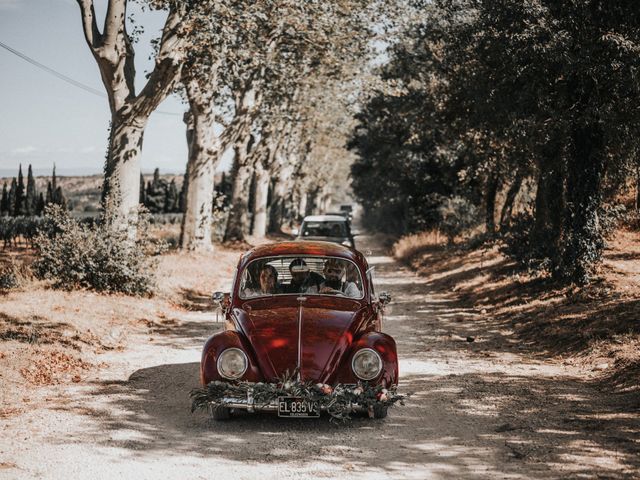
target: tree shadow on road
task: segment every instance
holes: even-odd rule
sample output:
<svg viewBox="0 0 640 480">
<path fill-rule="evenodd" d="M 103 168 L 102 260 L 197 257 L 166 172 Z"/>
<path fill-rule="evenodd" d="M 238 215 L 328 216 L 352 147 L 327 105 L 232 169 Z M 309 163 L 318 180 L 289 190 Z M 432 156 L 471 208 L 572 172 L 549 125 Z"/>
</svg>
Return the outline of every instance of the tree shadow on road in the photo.
<svg viewBox="0 0 640 480">
<path fill-rule="evenodd" d="M 384 421 L 356 418 L 348 425 L 334 425 L 325 417 L 318 420 L 281 419 L 272 414 L 241 414 L 227 422 L 213 422 L 203 413 L 190 414 L 189 391 L 198 385 L 198 363 L 169 363 L 136 370 L 126 381 L 101 381 L 88 384 L 73 403 L 62 408 L 78 411 L 79 406 L 88 405 L 85 440 L 100 446 L 121 448 L 133 456 L 157 455 L 205 459 L 211 462 L 234 462 L 239 468 L 269 464 L 306 472 L 311 465 L 324 464 L 332 477 L 364 472 L 372 477 L 452 478 L 466 480 L 486 478 L 633 478 L 640 469 L 640 423 L 635 394 L 603 394 L 592 381 L 572 377 L 560 368 L 549 371 L 532 353 L 543 359 L 546 354 L 540 346 L 523 344 L 504 321 L 495 321 L 464 302 L 454 302 L 448 292 L 433 296 L 426 287 L 426 279 L 398 272 L 398 265 L 384 264 L 377 269 L 381 283 L 391 291 L 395 304 L 386 321 L 385 330 L 397 339 L 401 366 L 401 392 L 413 392 L 406 406 L 393 408 Z M 167 346 L 203 337 L 210 323 L 195 320 L 158 333 Z"/>
<path fill-rule="evenodd" d="M 326 416 L 318 420 L 282 419 L 269 413 L 240 414 L 225 422 L 214 422 L 204 413 L 191 414 L 188 393 L 198 382 L 198 362 L 161 365 L 138 370 L 126 381 L 93 383 L 81 403 L 102 405 L 85 412 L 92 417 L 90 434 L 98 445 L 124 448 L 133 455 L 144 455 L 151 451 L 165 455 L 185 455 L 245 463 L 276 463 L 293 462 L 302 468 L 309 463 L 327 461 L 350 468 L 393 475 L 400 472 L 416 472 L 452 478 L 473 479 L 515 474 L 525 469 L 536 478 L 553 478 L 568 472 L 574 477 L 606 474 L 608 478 L 628 478 L 640 468 L 640 447 L 632 438 L 640 433 L 640 420 L 620 414 L 615 397 L 603 402 L 585 395 L 589 391 L 582 382 L 548 378 L 508 375 L 496 372 L 456 375 L 412 375 L 402 378 L 401 390 L 415 392 L 405 406 L 391 409 L 389 417 L 382 421 L 357 418 L 347 425 L 333 425 Z M 581 462 L 571 461 L 573 470 L 565 470 L 568 461 L 577 457 Z M 609 464 L 602 464 L 603 455 L 610 458 Z"/>
</svg>

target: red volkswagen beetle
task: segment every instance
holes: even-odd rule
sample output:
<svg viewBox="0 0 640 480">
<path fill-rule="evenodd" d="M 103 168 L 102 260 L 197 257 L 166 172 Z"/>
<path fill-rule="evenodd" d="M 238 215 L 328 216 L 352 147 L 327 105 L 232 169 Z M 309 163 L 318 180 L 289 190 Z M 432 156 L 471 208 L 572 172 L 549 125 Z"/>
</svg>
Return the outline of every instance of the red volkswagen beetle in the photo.
<svg viewBox="0 0 640 480">
<path fill-rule="evenodd" d="M 271 411 L 287 417 L 317 417 L 325 410 L 334 418 L 345 419 L 358 412 L 363 412 L 374 418 L 385 418 L 389 406 L 403 399 L 396 392 L 398 377 L 398 361 L 394 339 L 381 331 L 384 306 L 391 299 L 385 292 L 376 297 L 371 271 L 363 254 L 353 249 L 329 242 L 284 242 L 254 248 L 241 257 L 230 294 L 218 292 L 213 297 L 219 302 L 225 316 L 225 330 L 208 338 L 203 350 L 200 371 L 202 388 L 192 391 L 193 408 L 208 408 L 216 420 L 228 419 L 234 410 Z"/>
</svg>

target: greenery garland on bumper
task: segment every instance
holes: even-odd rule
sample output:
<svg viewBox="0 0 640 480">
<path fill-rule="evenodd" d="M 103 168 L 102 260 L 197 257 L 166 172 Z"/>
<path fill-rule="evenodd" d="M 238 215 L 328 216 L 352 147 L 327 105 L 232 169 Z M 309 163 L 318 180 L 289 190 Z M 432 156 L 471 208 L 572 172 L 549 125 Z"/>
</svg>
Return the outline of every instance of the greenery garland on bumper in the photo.
<svg viewBox="0 0 640 480">
<path fill-rule="evenodd" d="M 378 406 L 390 407 L 397 403 L 403 406 L 406 395 L 398 394 L 395 387 L 387 389 L 380 385 L 370 385 L 364 382 L 353 385 L 345 385 L 339 384 L 334 387 L 326 384 L 303 383 L 286 376 L 277 383 L 263 383 L 212 381 L 205 387 L 192 390 L 190 394 L 192 402 L 191 412 L 201 409 L 209 410 L 217 406 L 224 406 L 223 398 L 247 398 L 248 393 L 252 394 L 254 408 L 259 409 L 277 401 L 278 397 L 289 396 L 301 397 L 312 402 L 317 402 L 320 409 L 325 411 L 335 420 L 346 421 L 350 419 L 356 405 L 368 412 L 371 417 L 373 408 Z"/>
</svg>

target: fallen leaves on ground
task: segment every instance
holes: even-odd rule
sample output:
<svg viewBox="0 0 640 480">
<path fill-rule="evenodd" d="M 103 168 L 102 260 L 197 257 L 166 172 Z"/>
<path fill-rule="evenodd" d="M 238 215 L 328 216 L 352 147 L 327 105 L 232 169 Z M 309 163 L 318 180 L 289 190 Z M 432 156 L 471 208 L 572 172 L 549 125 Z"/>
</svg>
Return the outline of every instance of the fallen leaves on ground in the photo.
<svg viewBox="0 0 640 480">
<path fill-rule="evenodd" d="M 60 383 L 70 380 L 77 383 L 81 380 L 81 373 L 91 369 L 93 365 L 78 358 L 65 353 L 61 351 L 53 350 L 55 351 L 39 351 L 34 354 L 34 358 L 40 356 L 30 365 L 20 370 L 21 375 L 29 382 L 35 385 L 48 385 Z"/>
</svg>

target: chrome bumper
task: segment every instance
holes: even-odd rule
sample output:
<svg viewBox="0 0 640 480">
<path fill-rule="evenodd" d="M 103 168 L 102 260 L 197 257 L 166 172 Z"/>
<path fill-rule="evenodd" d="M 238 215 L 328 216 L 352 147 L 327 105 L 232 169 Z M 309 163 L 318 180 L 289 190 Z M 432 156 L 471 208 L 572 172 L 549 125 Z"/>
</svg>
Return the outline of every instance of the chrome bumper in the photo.
<svg viewBox="0 0 640 480">
<path fill-rule="evenodd" d="M 272 401 L 268 404 L 258 403 L 254 401 L 253 395 L 251 390 L 248 390 L 246 398 L 228 397 L 224 397 L 217 402 L 220 406 L 228 408 L 245 410 L 250 413 L 261 411 L 277 412 L 278 410 L 277 400 Z M 356 404 L 351 404 L 351 412 L 367 412 L 369 408 Z M 320 405 L 320 411 L 326 411 L 327 409 L 325 405 Z"/>
</svg>

